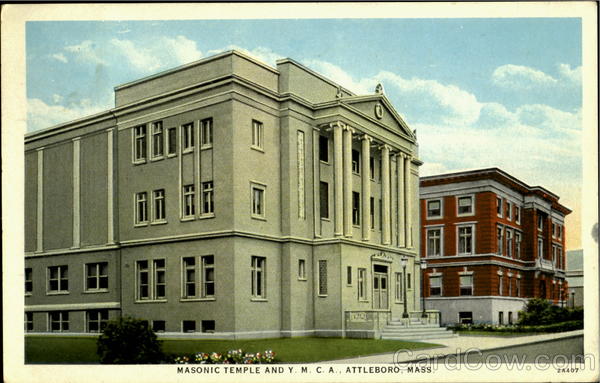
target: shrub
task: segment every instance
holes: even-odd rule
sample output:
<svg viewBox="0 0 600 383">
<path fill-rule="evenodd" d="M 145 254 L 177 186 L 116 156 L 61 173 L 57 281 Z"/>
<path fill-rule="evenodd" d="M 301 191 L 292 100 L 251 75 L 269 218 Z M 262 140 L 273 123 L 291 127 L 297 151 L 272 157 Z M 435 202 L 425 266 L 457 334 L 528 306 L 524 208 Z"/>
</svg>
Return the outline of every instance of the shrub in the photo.
<svg viewBox="0 0 600 383">
<path fill-rule="evenodd" d="M 565 308 L 553 305 L 545 299 L 537 298 L 533 298 L 527 303 L 525 310 L 521 311 L 518 323 L 520 325 L 546 325 L 563 322 L 572 321 L 583 320 L 583 308 Z"/>
<path fill-rule="evenodd" d="M 147 321 L 126 317 L 108 322 L 103 332 L 98 339 L 97 344 L 97 353 L 102 364 L 146 364 L 159 363 L 164 360 L 160 341 L 158 341 L 156 335 L 149 327 Z"/>
<path fill-rule="evenodd" d="M 209 354 L 201 352 L 191 355 L 181 355 L 173 358 L 173 362 L 177 364 L 247 364 L 269 364 L 275 362 L 275 354 L 272 350 L 268 350 L 263 353 L 247 353 L 240 349 L 235 350 L 231 350 L 225 353 L 221 353 L 213 352 Z"/>
</svg>

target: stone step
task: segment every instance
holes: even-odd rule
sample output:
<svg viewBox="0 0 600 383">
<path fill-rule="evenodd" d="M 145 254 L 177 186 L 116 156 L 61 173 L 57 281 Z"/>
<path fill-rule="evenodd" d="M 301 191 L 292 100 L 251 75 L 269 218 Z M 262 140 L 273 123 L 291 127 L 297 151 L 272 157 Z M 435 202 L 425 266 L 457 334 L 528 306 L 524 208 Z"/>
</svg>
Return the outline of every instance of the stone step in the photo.
<svg viewBox="0 0 600 383">
<path fill-rule="evenodd" d="M 429 324 L 413 323 L 409 323 L 407 324 L 403 322 L 393 322 L 393 321 L 388 323 L 388 326 L 402 327 L 425 328 L 436 328 L 440 326 L 437 324 Z"/>
<path fill-rule="evenodd" d="M 420 335 L 392 335 L 382 334 L 381 339 L 390 340 L 396 340 L 415 341 L 431 339 L 438 339 L 453 338 L 459 335 L 449 332 L 445 334 Z"/>
<path fill-rule="evenodd" d="M 382 333 L 397 334 L 419 334 L 440 333 L 444 333 L 448 331 L 444 328 L 432 329 L 402 329 L 388 328 L 384 328 L 383 330 L 382 328 Z"/>
</svg>

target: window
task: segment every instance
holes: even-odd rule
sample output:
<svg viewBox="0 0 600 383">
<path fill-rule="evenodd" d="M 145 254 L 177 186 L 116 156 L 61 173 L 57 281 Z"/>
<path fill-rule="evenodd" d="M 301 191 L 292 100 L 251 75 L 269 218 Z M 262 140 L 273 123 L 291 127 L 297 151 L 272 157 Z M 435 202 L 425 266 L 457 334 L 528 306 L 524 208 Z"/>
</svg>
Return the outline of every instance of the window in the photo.
<svg viewBox="0 0 600 383">
<path fill-rule="evenodd" d="M 213 181 L 202 182 L 202 214 L 214 214 L 214 196 Z"/>
<path fill-rule="evenodd" d="M 473 214 L 474 209 L 473 208 L 473 197 L 471 196 L 465 196 L 461 197 L 458 197 L 458 212 L 457 212 L 459 216 L 464 215 L 468 215 Z"/>
<path fill-rule="evenodd" d="M 136 194 L 136 219 L 135 224 L 144 224 L 148 222 L 147 207 L 147 192 L 140 192 Z"/>
<path fill-rule="evenodd" d="M 164 152 L 164 136 L 163 125 L 161 121 L 152 124 L 152 158 L 159 158 L 163 156 Z"/>
<path fill-rule="evenodd" d="M 515 232 L 515 258 L 520 259 L 521 257 L 521 238 L 521 233 Z"/>
<path fill-rule="evenodd" d="M 201 323 L 201 331 L 204 333 L 214 333 L 215 331 L 215 321 L 213 320 L 202 320 Z"/>
<path fill-rule="evenodd" d="M 519 206 L 515 206 L 515 213 L 514 211 L 515 217 L 515 222 L 518 224 L 520 224 L 521 208 Z"/>
<path fill-rule="evenodd" d="M 201 256 L 202 276 L 202 298 L 210 297 L 214 297 L 215 291 L 215 286 L 214 263 L 214 255 Z"/>
<path fill-rule="evenodd" d="M 555 266 L 557 266 L 557 247 L 554 245 L 552 245 L 552 264 Z"/>
<path fill-rule="evenodd" d="M 318 265 L 318 295 L 322 296 L 326 296 L 328 292 L 327 287 L 327 261 L 325 260 L 319 260 Z"/>
<path fill-rule="evenodd" d="M 25 268 L 24 279 L 25 277 L 25 294 L 29 296 L 32 292 L 33 285 L 32 268 Z"/>
<path fill-rule="evenodd" d="M 521 291 L 520 287 L 521 283 L 520 279 L 518 279 L 517 278 L 515 287 L 516 289 L 516 297 L 520 297 L 521 293 Z"/>
<path fill-rule="evenodd" d="M 395 276 L 395 297 L 396 301 L 401 302 L 403 301 L 403 288 L 402 273 L 396 271 Z"/>
<path fill-rule="evenodd" d="M 542 238 L 538 238 L 538 251 L 537 254 L 539 259 L 543 258 L 543 240 Z"/>
<path fill-rule="evenodd" d="M 458 251 L 459 254 L 473 254 L 473 226 L 458 226 L 458 234 L 459 238 L 458 243 L 459 246 Z"/>
<path fill-rule="evenodd" d="M 177 128 L 173 127 L 167 130 L 167 155 L 170 156 L 176 155 L 177 149 Z"/>
<path fill-rule="evenodd" d="M 513 312 L 509 311 L 508 314 L 508 324 L 511 325 L 513 324 Z"/>
<path fill-rule="evenodd" d="M 186 152 L 193 150 L 194 146 L 194 125 L 193 123 L 189 123 L 182 126 L 183 132 L 183 151 Z"/>
<path fill-rule="evenodd" d="M 50 331 L 55 332 L 64 332 L 69 331 L 69 312 L 65 311 L 55 311 L 49 313 L 49 323 Z"/>
<path fill-rule="evenodd" d="M 472 274 L 470 275 L 461 275 L 459 276 L 460 282 L 460 295 L 473 295 L 473 276 Z"/>
<path fill-rule="evenodd" d="M 498 275 L 498 295 L 502 296 L 503 294 L 503 280 L 502 275 Z"/>
<path fill-rule="evenodd" d="M 429 279 L 430 291 L 430 296 L 441 296 L 442 294 L 442 275 L 436 276 L 429 275 Z"/>
<path fill-rule="evenodd" d="M 154 271 L 154 299 L 165 299 L 166 295 L 166 274 L 165 259 L 157 259 L 153 261 Z"/>
<path fill-rule="evenodd" d="M 207 148 L 212 147 L 213 141 L 213 122 L 212 118 L 210 118 L 201 121 L 201 147 L 203 148 Z"/>
<path fill-rule="evenodd" d="M 428 201 L 427 202 L 427 217 L 428 219 L 435 218 L 441 218 L 442 214 L 441 213 L 441 200 L 430 200 Z"/>
<path fill-rule="evenodd" d="M 412 277 L 411 273 L 406 273 L 406 277 L 407 281 L 406 282 L 407 286 L 407 290 L 412 289 Z"/>
<path fill-rule="evenodd" d="M 196 298 L 196 257 L 187 257 L 183 259 L 183 298 Z"/>
<path fill-rule="evenodd" d="M 498 255 L 502 255 L 503 253 L 503 229 L 502 227 L 498 227 L 497 230 L 497 253 Z"/>
<path fill-rule="evenodd" d="M 196 322 L 193 320 L 184 320 L 182 323 L 182 331 L 187 333 L 196 331 Z"/>
<path fill-rule="evenodd" d="M 544 222 L 544 217 L 538 213 L 538 221 L 537 219 L 538 230 L 542 231 L 543 230 Z"/>
<path fill-rule="evenodd" d="M 323 136 L 319 136 L 319 160 L 325 162 L 325 163 L 329 163 L 329 140 L 327 137 Z"/>
<path fill-rule="evenodd" d="M 149 288 L 149 274 L 148 261 L 138 261 L 136 265 L 137 265 L 137 279 L 138 289 L 137 287 L 138 297 L 136 297 L 140 300 L 145 300 L 150 299 Z"/>
<path fill-rule="evenodd" d="M 263 126 L 262 122 L 261 122 L 254 120 L 252 122 L 252 147 L 260 149 L 263 149 Z"/>
<path fill-rule="evenodd" d="M 502 217 L 502 199 L 501 197 L 497 197 L 497 215 L 498 217 Z"/>
<path fill-rule="evenodd" d="M 366 269 L 362 268 L 358 268 L 358 299 L 361 300 L 366 300 Z"/>
<path fill-rule="evenodd" d="M 68 266 L 52 266 L 48 268 L 48 292 L 52 293 L 63 292 L 68 292 Z"/>
<path fill-rule="evenodd" d="M 351 266 L 347 266 L 347 285 L 351 285 L 352 283 L 352 268 Z"/>
<path fill-rule="evenodd" d="M 556 238 L 556 225 L 553 221 L 551 224 L 551 230 L 553 239 L 554 238 Z"/>
<path fill-rule="evenodd" d="M 252 256 L 251 259 L 251 294 L 253 298 L 266 298 L 266 282 L 265 278 L 266 266 L 266 258 L 256 256 Z"/>
<path fill-rule="evenodd" d="M 307 279 L 306 278 L 306 263 L 304 259 L 299 259 L 298 266 L 298 279 L 303 280 Z"/>
<path fill-rule="evenodd" d="M 25 315 L 25 331 L 30 332 L 28 331 L 33 331 L 33 313 L 31 312 L 26 312 Z"/>
<path fill-rule="evenodd" d="M 442 228 L 431 228 L 427 230 L 427 256 L 430 257 L 441 256 L 441 234 Z"/>
<path fill-rule="evenodd" d="M 508 257 L 512 257 L 513 255 L 513 233 L 511 230 L 507 229 L 506 232 L 506 256 Z"/>
<path fill-rule="evenodd" d="M 508 282 L 508 296 L 512 296 L 512 279 L 509 273 Z"/>
<path fill-rule="evenodd" d="M 357 192 L 352 192 L 352 224 L 355 225 L 359 225 L 360 223 L 360 194 Z"/>
<path fill-rule="evenodd" d="M 146 260 L 136 261 L 137 279 L 137 300 L 162 300 L 166 299 L 166 265 L 164 259 L 154 259 L 151 264 Z M 152 270 L 150 270 L 150 265 L 152 266 Z"/>
<path fill-rule="evenodd" d="M 351 154 L 352 158 L 351 160 L 352 162 L 352 172 L 358 174 L 360 174 L 360 153 L 356 150 L 352 150 Z"/>
<path fill-rule="evenodd" d="M 153 320 L 152 323 L 152 330 L 155 332 L 165 332 L 166 324 L 167 323 L 163 320 Z"/>
<path fill-rule="evenodd" d="M 183 202 L 184 206 L 183 207 L 183 218 L 189 218 L 195 215 L 195 185 L 187 185 L 183 187 L 183 196 L 184 194 Z"/>
<path fill-rule="evenodd" d="M 370 178 L 371 180 L 375 180 L 375 162 L 373 157 L 370 157 L 369 162 Z"/>
<path fill-rule="evenodd" d="M 146 125 L 142 125 L 134 128 L 134 162 L 145 162 L 147 154 L 146 153 L 147 149 L 146 132 Z"/>
<path fill-rule="evenodd" d="M 321 181 L 320 183 L 320 187 L 319 191 L 320 195 L 320 217 L 323 218 L 328 219 L 329 217 L 329 192 L 328 183 L 326 182 Z"/>
<path fill-rule="evenodd" d="M 558 238 L 559 240 L 562 239 L 562 225 L 558 224 Z"/>
<path fill-rule="evenodd" d="M 382 222 L 383 218 L 382 211 L 382 200 L 380 199 L 378 200 L 379 212 L 379 229 L 381 232 L 382 228 Z"/>
<path fill-rule="evenodd" d="M 265 187 L 253 184 L 251 188 L 252 194 L 251 199 L 252 197 L 252 217 L 257 218 L 265 218 L 265 204 L 264 202 L 265 198 L 264 193 L 265 195 Z"/>
<path fill-rule="evenodd" d="M 86 312 L 87 326 L 87 332 L 102 332 L 107 324 L 108 318 L 108 310 L 91 310 Z"/>
<path fill-rule="evenodd" d="M 164 189 L 154 190 L 153 193 L 154 206 L 153 213 L 153 222 L 163 222 L 166 220 L 165 203 L 165 193 Z"/>
<path fill-rule="evenodd" d="M 462 324 L 472 324 L 473 322 L 473 317 L 472 312 L 459 312 L 459 323 Z"/>
<path fill-rule="evenodd" d="M 499 325 L 503 325 L 503 314 L 505 314 L 501 311 L 497 314 L 499 314 L 499 318 L 498 316 L 499 320 L 498 318 Z"/>
<path fill-rule="evenodd" d="M 373 197 L 370 197 L 370 210 L 369 208 L 370 216 L 370 228 L 373 229 L 375 228 L 375 201 Z"/>
<path fill-rule="evenodd" d="M 108 289 L 108 262 L 102 262 L 98 263 L 85 264 L 86 272 L 86 291 L 96 291 L 100 290 L 102 291 Z"/>
<path fill-rule="evenodd" d="M 506 219 L 508 220 L 512 220 L 512 205 L 511 203 L 507 201 L 506 204 Z"/>
</svg>

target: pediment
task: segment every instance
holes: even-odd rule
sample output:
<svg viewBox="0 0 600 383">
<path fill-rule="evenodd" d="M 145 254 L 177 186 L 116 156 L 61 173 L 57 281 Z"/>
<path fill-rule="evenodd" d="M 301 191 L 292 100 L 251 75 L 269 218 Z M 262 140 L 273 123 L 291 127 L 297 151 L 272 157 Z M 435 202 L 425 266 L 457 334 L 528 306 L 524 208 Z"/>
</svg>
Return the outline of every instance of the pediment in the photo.
<svg viewBox="0 0 600 383">
<path fill-rule="evenodd" d="M 364 116 L 376 121 L 386 126 L 393 131 L 401 132 L 410 137 L 415 138 L 415 136 L 413 132 L 384 95 L 376 94 L 378 95 L 346 97 L 341 99 L 341 102 Z"/>
</svg>

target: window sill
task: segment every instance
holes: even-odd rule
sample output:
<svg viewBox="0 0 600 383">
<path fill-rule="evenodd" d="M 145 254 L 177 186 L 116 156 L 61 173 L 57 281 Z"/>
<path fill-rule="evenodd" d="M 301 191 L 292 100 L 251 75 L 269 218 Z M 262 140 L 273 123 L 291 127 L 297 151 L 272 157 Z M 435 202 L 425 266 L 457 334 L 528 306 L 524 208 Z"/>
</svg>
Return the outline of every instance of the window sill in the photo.
<svg viewBox="0 0 600 383">
<path fill-rule="evenodd" d="M 46 295 L 68 295 L 69 293 L 69 291 L 49 291 L 51 292 L 46 292 Z"/>
<path fill-rule="evenodd" d="M 195 220 L 195 217 L 191 216 L 185 216 L 187 217 L 183 217 L 179 220 L 182 222 L 192 221 Z"/>
<path fill-rule="evenodd" d="M 162 160 L 165 158 L 164 155 L 160 155 L 162 156 L 152 157 L 150 160 L 150 162 L 154 162 Z"/>
<path fill-rule="evenodd" d="M 428 220 L 432 220 L 443 219 L 443 216 L 427 216 L 426 219 Z"/>
<path fill-rule="evenodd" d="M 85 294 L 96 294 L 103 293 L 107 293 L 110 291 L 107 289 L 99 289 L 97 290 L 86 290 L 82 292 Z"/>
<path fill-rule="evenodd" d="M 24 297 L 28 297 L 32 296 L 32 293 L 29 292 L 24 294 L 26 296 Z"/>
<path fill-rule="evenodd" d="M 215 214 L 213 213 L 203 213 L 205 214 L 201 214 L 198 218 L 199 219 L 206 219 L 215 218 Z"/>
<path fill-rule="evenodd" d="M 359 297 L 358 302 L 363 303 L 368 303 L 371 302 L 367 299 L 360 299 Z"/>
<path fill-rule="evenodd" d="M 322 221 L 331 222 L 331 219 L 329 218 L 324 217 L 320 217 L 320 218 Z"/>
<path fill-rule="evenodd" d="M 251 298 L 250 301 L 253 302 L 268 302 L 268 299 L 264 298 Z"/>
<path fill-rule="evenodd" d="M 206 150 L 214 148 L 213 147 L 213 145 L 211 144 L 205 144 L 207 145 L 203 145 L 199 148 L 202 150 Z"/>
<path fill-rule="evenodd" d="M 148 226 L 148 222 L 143 222 L 141 223 L 136 223 L 135 222 L 134 227 L 144 227 Z"/>
<path fill-rule="evenodd" d="M 193 148 L 188 148 L 183 150 L 182 153 L 183 154 L 187 154 L 192 153 L 194 152 L 194 148 L 192 147 Z"/>
<path fill-rule="evenodd" d="M 319 160 L 321 164 L 327 165 L 330 166 L 331 164 L 329 161 Z"/>
<path fill-rule="evenodd" d="M 352 173 L 352 174 L 356 176 L 360 176 L 360 173 L 353 170 Z"/>
<path fill-rule="evenodd" d="M 323 298 L 327 298 L 329 296 L 327 294 L 323 295 L 324 294 L 318 294 L 317 297 Z"/>
<path fill-rule="evenodd" d="M 142 159 L 138 160 L 134 160 L 133 163 L 132 161 L 133 165 L 139 165 L 146 164 L 146 159 Z"/>
<path fill-rule="evenodd" d="M 267 221 L 267 219 L 263 216 L 251 215 L 251 218 L 254 219 L 263 221 Z"/>
<path fill-rule="evenodd" d="M 159 221 L 155 221 L 151 222 L 151 225 L 161 225 L 169 223 L 165 220 L 161 220 Z"/>
<path fill-rule="evenodd" d="M 182 298 L 181 297 L 180 302 L 199 302 L 212 301 L 216 301 L 216 298 L 214 297 L 206 297 L 204 298 Z"/>
<path fill-rule="evenodd" d="M 166 299 L 152 300 L 141 300 L 137 299 L 136 298 L 135 303 L 141 303 L 139 304 L 148 303 L 166 303 L 167 301 Z"/>
<path fill-rule="evenodd" d="M 265 153 L 264 149 L 260 147 L 253 145 L 252 145 L 249 147 L 253 150 L 255 150 L 262 153 Z"/>
<path fill-rule="evenodd" d="M 307 280 L 307 278 L 299 278 L 296 280 L 306 282 Z"/>
<path fill-rule="evenodd" d="M 177 156 L 177 154 L 175 153 L 171 153 L 173 154 L 167 154 L 167 156 L 165 157 L 169 158 L 173 158 Z"/>
<path fill-rule="evenodd" d="M 457 217 L 468 217 L 475 216 L 475 213 L 466 213 L 462 214 L 457 214 Z"/>
</svg>

